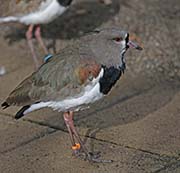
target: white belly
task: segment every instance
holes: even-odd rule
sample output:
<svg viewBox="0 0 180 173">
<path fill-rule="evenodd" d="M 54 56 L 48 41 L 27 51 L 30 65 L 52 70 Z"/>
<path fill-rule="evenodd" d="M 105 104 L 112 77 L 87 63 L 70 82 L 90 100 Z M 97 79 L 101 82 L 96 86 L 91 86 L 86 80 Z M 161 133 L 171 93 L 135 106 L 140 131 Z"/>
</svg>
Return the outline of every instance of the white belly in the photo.
<svg viewBox="0 0 180 173">
<path fill-rule="evenodd" d="M 55 110 L 62 111 L 71 110 L 71 108 L 75 108 L 76 111 L 78 111 L 81 106 L 84 105 L 95 102 L 96 101 L 102 98 L 104 94 L 100 93 L 100 86 L 98 82 L 92 89 L 85 91 L 85 92 L 82 96 L 75 98 L 66 99 L 62 101 L 58 102 L 52 102 L 47 106 L 53 108 Z"/>
</svg>

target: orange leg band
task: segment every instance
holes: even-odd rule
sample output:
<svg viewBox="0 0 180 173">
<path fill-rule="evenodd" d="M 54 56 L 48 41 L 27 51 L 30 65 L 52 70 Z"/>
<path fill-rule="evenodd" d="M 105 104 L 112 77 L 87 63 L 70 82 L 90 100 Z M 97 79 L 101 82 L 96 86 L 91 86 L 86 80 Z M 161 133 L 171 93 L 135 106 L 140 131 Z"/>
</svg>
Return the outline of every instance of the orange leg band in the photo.
<svg viewBox="0 0 180 173">
<path fill-rule="evenodd" d="M 72 146 L 72 150 L 78 150 L 82 147 L 81 146 L 79 143 L 75 143 L 75 144 L 76 145 Z"/>
</svg>

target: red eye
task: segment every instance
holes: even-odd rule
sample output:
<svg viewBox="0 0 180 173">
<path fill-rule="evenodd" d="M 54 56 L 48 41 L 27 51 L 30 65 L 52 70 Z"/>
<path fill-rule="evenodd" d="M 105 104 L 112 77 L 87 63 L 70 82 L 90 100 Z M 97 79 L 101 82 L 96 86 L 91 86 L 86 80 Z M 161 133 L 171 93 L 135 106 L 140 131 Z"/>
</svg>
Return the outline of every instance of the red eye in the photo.
<svg viewBox="0 0 180 173">
<path fill-rule="evenodd" d="M 112 40 L 115 40 L 117 42 L 119 42 L 123 40 L 122 37 L 117 37 Z"/>
</svg>

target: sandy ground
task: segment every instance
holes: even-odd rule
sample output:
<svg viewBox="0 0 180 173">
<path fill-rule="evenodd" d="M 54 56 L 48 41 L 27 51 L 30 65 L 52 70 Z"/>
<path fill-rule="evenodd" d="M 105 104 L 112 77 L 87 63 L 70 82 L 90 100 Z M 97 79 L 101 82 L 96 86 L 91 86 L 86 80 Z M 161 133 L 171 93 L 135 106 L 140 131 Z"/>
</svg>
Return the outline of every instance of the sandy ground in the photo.
<svg viewBox="0 0 180 173">
<path fill-rule="evenodd" d="M 62 114 L 46 109 L 34 112 L 25 117 L 21 120 L 17 121 L 13 118 L 15 113 L 19 108 L 15 107 L 0 111 L 0 172 L 5 173 L 18 173 L 25 172 L 30 173 L 53 172 L 57 173 L 86 172 L 94 173 L 98 172 L 119 173 L 180 173 L 180 103 L 180 42 L 178 38 L 180 34 L 180 4 L 179 0 L 170 1 L 166 0 L 158 1 L 131 0 L 127 2 L 122 0 L 114 0 L 112 5 L 107 6 L 99 3 L 95 0 L 76 0 L 72 7 L 68 12 L 51 24 L 44 27 L 44 31 L 43 35 L 51 53 L 56 52 L 71 43 L 80 36 L 89 31 L 98 27 L 117 26 L 125 29 L 139 36 L 144 47 L 144 51 L 140 53 L 135 51 L 129 51 L 126 56 L 127 58 L 127 70 L 110 95 L 102 101 L 95 104 L 90 109 L 77 113 L 75 117 L 75 123 L 87 147 L 93 152 L 101 151 L 101 159 L 112 159 L 114 163 L 91 163 L 73 157 L 70 148 L 70 142 L 68 134 L 62 118 Z M 0 103 L 4 100 L 12 89 L 27 76 L 33 72 L 34 68 L 33 62 L 24 37 L 25 28 L 23 29 L 16 25 L 12 24 L 8 26 L 4 25 L 0 26 L 0 65 L 6 67 L 6 74 L 0 77 Z M 42 50 L 37 47 L 36 50 L 40 59 L 44 56 Z M 1 16 L 6 11 L 0 6 Z"/>
</svg>

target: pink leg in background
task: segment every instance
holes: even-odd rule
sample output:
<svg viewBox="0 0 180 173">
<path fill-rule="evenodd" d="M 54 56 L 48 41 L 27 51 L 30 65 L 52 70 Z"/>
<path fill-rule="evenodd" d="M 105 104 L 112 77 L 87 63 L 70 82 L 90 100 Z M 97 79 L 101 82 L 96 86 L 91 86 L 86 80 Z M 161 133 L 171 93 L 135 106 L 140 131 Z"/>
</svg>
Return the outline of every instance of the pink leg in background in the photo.
<svg viewBox="0 0 180 173">
<path fill-rule="evenodd" d="M 33 60 L 35 64 L 36 68 L 38 68 L 40 64 L 39 63 L 36 55 L 35 52 L 32 40 L 33 35 L 33 31 L 34 25 L 30 25 L 27 32 L 26 33 L 26 37 L 28 44 L 29 47 L 33 57 Z"/>
<path fill-rule="evenodd" d="M 48 54 L 48 51 L 42 39 L 41 34 L 41 28 L 38 24 L 38 26 L 36 26 L 35 33 L 35 37 L 39 43 L 41 47 L 42 47 L 44 52 L 46 53 L 44 54 Z"/>
</svg>

